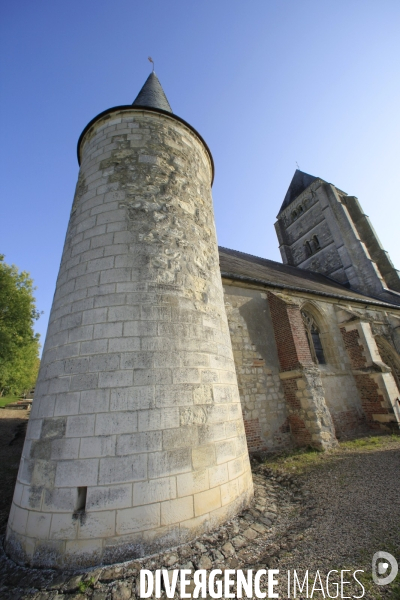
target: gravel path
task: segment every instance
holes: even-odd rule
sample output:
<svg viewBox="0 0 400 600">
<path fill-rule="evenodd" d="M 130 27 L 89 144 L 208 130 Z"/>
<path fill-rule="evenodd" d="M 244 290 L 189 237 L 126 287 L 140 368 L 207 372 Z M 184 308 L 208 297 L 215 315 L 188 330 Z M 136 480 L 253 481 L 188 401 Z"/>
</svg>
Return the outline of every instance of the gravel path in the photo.
<svg viewBox="0 0 400 600">
<path fill-rule="evenodd" d="M 4 556 L 0 556 L 0 599 L 69 600 L 126 600 L 137 597 L 138 570 L 145 568 L 154 571 L 158 569 L 279 569 L 277 592 L 282 599 L 288 599 L 286 572 L 296 570 L 299 580 L 303 581 L 305 571 L 309 570 L 309 592 L 297 592 L 297 598 L 327 598 L 326 575 L 331 570 L 349 569 L 344 579 L 353 583 L 344 586 L 342 597 L 363 597 L 369 600 L 400 599 L 400 574 L 394 585 L 383 587 L 371 583 L 371 556 L 378 551 L 388 551 L 400 561 L 400 437 L 381 437 L 375 446 L 342 445 L 340 450 L 326 454 L 315 454 L 305 472 L 292 466 L 306 464 L 289 459 L 280 466 L 273 462 L 253 465 L 255 499 L 251 508 L 218 530 L 193 542 L 159 555 L 121 564 L 73 573 L 29 569 L 16 566 Z M 21 422 L 13 421 L 12 427 L 2 426 L 8 440 L 15 438 L 12 445 L 3 444 L 0 457 L 5 461 L 8 447 L 13 471 L 21 445 Z M 318 569 L 325 595 L 320 591 L 311 592 Z M 363 596 L 361 586 L 351 577 L 356 568 L 365 570 L 357 575 L 366 590 Z M 331 586 L 328 592 L 335 598 L 335 587 Z M 314 590 L 321 587 L 317 578 Z M 331 577 L 332 584 L 336 579 L 335 572 Z"/>
<path fill-rule="evenodd" d="M 323 458 L 320 466 L 300 478 L 304 488 L 310 493 L 308 503 L 301 515 L 292 519 L 292 523 L 287 523 L 289 532 L 306 525 L 302 539 L 297 541 L 296 547 L 279 561 L 279 568 L 285 572 L 289 569 L 310 570 L 314 576 L 317 569 L 326 573 L 332 569 L 364 569 L 366 574 L 359 579 L 370 590 L 365 593 L 364 598 L 400 598 L 400 585 L 397 591 L 390 587 L 377 586 L 371 583 L 371 564 L 373 554 L 378 551 L 387 551 L 394 555 L 400 564 L 400 441 L 389 437 L 387 443 L 380 449 L 343 451 Z M 347 586 L 343 595 L 360 595 L 362 591 L 359 585 Z"/>
</svg>

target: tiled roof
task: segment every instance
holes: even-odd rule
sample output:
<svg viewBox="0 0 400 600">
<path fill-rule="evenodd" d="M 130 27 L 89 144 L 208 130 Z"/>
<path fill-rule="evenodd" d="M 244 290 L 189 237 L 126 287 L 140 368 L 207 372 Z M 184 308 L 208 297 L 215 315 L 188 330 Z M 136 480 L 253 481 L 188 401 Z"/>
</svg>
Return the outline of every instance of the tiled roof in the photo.
<svg viewBox="0 0 400 600">
<path fill-rule="evenodd" d="M 273 287 L 302 291 L 326 296 L 339 297 L 344 299 L 360 301 L 364 303 L 376 304 L 391 307 L 395 305 L 381 301 L 377 298 L 372 298 L 344 286 L 329 277 L 300 268 L 286 265 L 280 263 L 233 250 L 219 247 L 220 268 L 222 277 L 238 279 L 244 281 L 269 285 Z"/>
</svg>

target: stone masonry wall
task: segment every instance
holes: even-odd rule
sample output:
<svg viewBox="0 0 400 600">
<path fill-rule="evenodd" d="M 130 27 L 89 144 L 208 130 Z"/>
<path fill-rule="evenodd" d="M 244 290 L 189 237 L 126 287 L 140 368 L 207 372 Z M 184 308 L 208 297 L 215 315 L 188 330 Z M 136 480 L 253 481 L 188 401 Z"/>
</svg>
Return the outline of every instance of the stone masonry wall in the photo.
<svg viewBox="0 0 400 600">
<path fill-rule="evenodd" d="M 226 308 L 238 381 L 248 447 L 250 452 L 286 447 L 290 442 L 290 433 L 283 389 L 279 376 L 279 364 L 275 342 L 273 335 L 271 317 L 265 292 L 239 287 L 225 283 L 224 287 Z"/>
<path fill-rule="evenodd" d="M 301 403 L 313 402 L 313 393 L 322 396 L 332 419 L 334 432 L 338 439 L 345 439 L 366 431 L 368 427 L 365 403 L 361 401 L 360 393 L 365 394 L 353 372 L 353 363 L 359 368 L 365 367 L 366 359 L 359 344 L 345 345 L 339 326 L 338 313 L 343 309 L 337 302 L 324 298 L 303 298 L 298 294 L 285 293 L 286 303 L 278 296 L 271 294 L 269 302 L 265 303 L 265 290 L 248 288 L 224 281 L 225 299 L 245 424 L 247 443 L 250 451 L 277 449 L 293 442 L 302 445 L 311 445 L 312 436 L 299 412 L 303 409 Z M 313 365 L 299 308 L 311 314 L 318 326 L 326 364 Z M 380 310 L 366 313 L 382 325 L 385 316 Z M 378 389 L 382 398 L 386 392 L 376 380 L 379 374 L 375 374 L 371 389 Z M 385 326 L 378 325 L 387 338 L 391 332 L 389 322 Z M 277 327 L 273 326 L 270 309 L 272 305 Z M 380 407 L 379 414 L 386 418 L 388 413 Z M 316 384 L 312 374 L 317 367 L 318 374 Z M 384 374 L 387 389 L 390 373 Z M 349 338 L 357 339 L 357 333 L 350 333 Z M 311 373 L 306 373 L 304 366 L 311 367 Z M 360 306 L 359 311 L 362 315 L 365 309 Z"/>
<path fill-rule="evenodd" d="M 223 300 L 210 186 L 211 170 L 208 153 L 195 133 L 172 117 L 134 109 L 111 113 L 97 120 L 83 139 L 82 162 L 63 253 L 41 367 L 9 521 L 6 548 L 13 559 L 35 565 L 67 567 L 122 560 L 178 544 L 226 520 L 247 504 L 252 494 L 252 483 L 229 331 Z"/>
<path fill-rule="evenodd" d="M 315 299 L 306 301 L 301 307 L 314 317 L 320 332 L 320 340 L 323 348 L 326 364 L 318 365 L 326 403 L 333 420 L 337 439 L 345 438 L 365 428 L 365 416 L 361 406 L 361 402 L 352 371 L 351 364 L 338 327 L 337 315 L 334 304 L 326 300 Z"/>
</svg>

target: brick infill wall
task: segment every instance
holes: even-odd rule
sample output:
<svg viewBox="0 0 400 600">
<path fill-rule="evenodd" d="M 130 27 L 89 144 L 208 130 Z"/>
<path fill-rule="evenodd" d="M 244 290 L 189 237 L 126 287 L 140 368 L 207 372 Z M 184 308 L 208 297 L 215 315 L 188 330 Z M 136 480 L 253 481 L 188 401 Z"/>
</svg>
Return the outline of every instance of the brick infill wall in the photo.
<svg viewBox="0 0 400 600">
<path fill-rule="evenodd" d="M 268 297 L 274 329 L 274 333 L 277 346 L 278 355 L 281 371 L 290 371 L 307 364 L 312 365 L 313 363 L 300 311 L 298 306 L 288 304 L 272 293 L 268 291 Z"/>
<path fill-rule="evenodd" d="M 269 291 L 267 295 L 269 302 L 281 373 L 281 379 L 288 411 L 288 420 L 293 441 L 298 446 L 312 446 L 323 449 L 334 446 L 337 442 L 331 417 L 325 401 L 324 394 L 319 372 L 312 358 L 299 306 L 287 302 Z"/>
<path fill-rule="evenodd" d="M 344 328 L 340 328 L 344 342 L 344 344 L 350 358 L 351 364 L 353 369 L 358 369 L 362 368 L 366 366 L 366 359 L 363 353 L 364 348 L 360 342 L 360 337 L 359 333 L 357 329 L 355 329 L 348 331 Z"/>
<path fill-rule="evenodd" d="M 336 432 L 338 438 L 345 437 L 363 429 L 366 427 L 366 420 L 364 415 L 355 410 L 347 410 L 345 411 L 337 412 L 332 414 L 332 417 L 334 424 Z"/>
<path fill-rule="evenodd" d="M 374 378 L 374 373 L 353 373 L 354 377 L 360 396 L 362 408 L 365 414 L 367 425 L 373 429 L 380 429 L 383 425 L 376 420 L 373 415 L 385 415 L 389 414 L 389 410 L 384 405 L 384 398 L 380 392 L 378 385 Z M 352 370 L 367 369 L 367 361 L 364 352 L 364 347 L 357 329 L 348 330 L 341 326 L 340 330 L 351 362 Z"/>
<path fill-rule="evenodd" d="M 282 383 L 284 389 L 285 397 L 290 412 L 288 419 L 290 428 L 295 444 L 299 446 L 307 446 L 312 444 L 312 438 L 310 433 L 307 429 L 305 422 L 301 415 L 301 405 L 296 393 L 298 389 L 297 384 L 298 378 L 283 380 Z"/>
<path fill-rule="evenodd" d="M 257 417 L 256 419 L 244 420 L 244 424 L 247 443 L 248 448 L 249 452 L 257 452 L 267 450 L 266 446 L 261 437 L 261 430 L 259 420 Z"/>
</svg>

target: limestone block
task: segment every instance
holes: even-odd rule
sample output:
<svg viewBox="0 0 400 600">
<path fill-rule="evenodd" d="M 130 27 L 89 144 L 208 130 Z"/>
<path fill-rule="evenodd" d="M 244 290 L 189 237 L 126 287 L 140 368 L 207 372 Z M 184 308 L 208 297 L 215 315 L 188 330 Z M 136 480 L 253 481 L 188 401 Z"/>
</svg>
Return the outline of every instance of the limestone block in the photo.
<svg viewBox="0 0 400 600">
<path fill-rule="evenodd" d="M 24 486 L 20 483 L 17 482 L 15 489 L 15 493 L 14 496 L 15 500 L 15 504 L 18 505 L 22 506 L 21 503 L 22 496 L 24 489 L 25 486 Z"/>
<path fill-rule="evenodd" d="M 78 520 L 73 518 L 71 514 L 59 513 L 61 514 L 53 514 L 51 524 L 50 535 L 50 539 L 65 539 L 70 537 L 74 537 L 77 535 L 78 525 Z"/>
<path fill-rule="evenodd" d="M 232 440 L 225 440 L 221 442 L 216 442 L 216 456 L 217 464 L 224 463 L 228 461 L 236 458 L 236 439 Z"/>
<path fill-rule="evenodd" d="M 160 526 L 160 503 L 126 509 L 118 510 L 116 519 L 116 534 L 124 534 L 134 532 L 144 531 L 149 529 L 153 529 Z"/>
<path fill-rule="evenodd" d="M 197 517 L 215 510 L 221 506 L 221 487 L 216 487 L 209 490 L 195 494 L 194 497 L 194 506 L 195 516 Z"/>
<path fill-rule="evenodd" d="M 132 506 L 132 484 L 122 484 L 120 485 L 110 485 L 103 487 L 98 486 L 92 488 L 88 487 L 87 494 L 86 507 L 89 512 L 97 511 L 103 511 L 112 509 L 126 508 Z"/>
<path fill-rule="evenodd" d="M 105 354 L 101 353 L 101 354 L 91 357 L 88 367 L 90 371 L 113 371 L 118 370 L 120 361 L 120 354 L 115 354 L 109 353 Z"/>
<path fill-rule="evenodd" d="M 85 374 L 74 375 L 70 378 L 69 387 L 69 391 L 81 391 L 89 389 L 92 389 L 98 385 L 99 377 L 98 373 L 83 373 Z M 68 386 L 67 381 L 65 381 L 65 389 Z M 52 390 L 52 386 L 50 384 L 50 390 Z M 62 389 L 59 392 L 67 390 Z M 64 381 L 59 379 L 58 381 Z"/>
<path fill-rule="evenodd" d="M 140 409 L 147 409 L 153 406 L 154 402 L 154 397 L 155 391 L 153 386 L 134 386 L 130 387 L 125 387 L 111 390 L 110 411 L 128 411 Z"/>
<path fill-rule="evenodd" d="M 99 563 L 102 551 L 102 541 L 98 539 L 90 540 L 86 539 L 82 540 L 67 541 L 65 544 L 65 554 L 64 561 L 67 565 L 79 563 L 91 565 Z"/>
<path fill-rule="evenodd" d="M 27 520 L 28 522 L 29 511 L 21 508 L 17 506 L 15 506 L 13 513 L 12 520 L 11 524 L 13 529 L 16 533 L 23 535 L 26 531 Z"/>
<path fill-rule="evenodd" d="M 49 533 L 51 520 L 51 515 L 47 513 L 43 513 L 32 511 L 30 510 L 26 526 L 26 535 L 32 537 L 41 539 L 45 539 L 49 537 Z"/>
<path fill-rule="evenodd" d="M 210 487 L 214 487 L 219 486 L 228 482 L 229 477 L 227 463 L 223 464 L 219 464 L 218 466 L 210 467 L 208 471 L 209 477 Z"/>
<path fill-rule="evenodd" d="M 209 473 L 207 469 L 187 473 L 177 476 L 176 480 L 177 484 L 177 492 L 179 497 L 186 496 L 209 489 L 210 485 L 209 477 Z"/>
<path fill-rule="evenodd" d="M 215 424 L 206 424 L 199 427 L 199 444 L 203 445 L 207 443 L 225 439 L 226 435 L 225 430 L 225 423 L 217 423 Z"/>
<path fill-rule="evenodd" d="M 95 435 L 108 435 L 128 433 L 137 431 L 137 412 L 112 412 L 110 413 L 101 413 L 96 415 L 95 431 L 94 432 Z"/>
<path fill-rule="evenodd" d="M 169 408 L 166 408 L 162 410 L 157 409 L 143 410 L 139 412 L 138 431 L 145 431 L 164 430 L 173 428 L 179 426 L 179 412 L 178 408 L 173 407 Z"/>
<path fill-rule="evenodd" d="M 74 459 L 78 458 L 79 454 L 79 439 L 71 438 L 73 439 L 58 439 L 51 441 L 51 453 L 50 458 L 53 460 L 70 459 Z"/>
<path fill-rule="evenodd" d="M 190 471 L 192 467 L 191 454 L 191 450 L 187 448 L 182 449 L 172 450 L 161 452 L 156 452 L 149 454 L 148 461 L 148 474 L 150 478 L 156 478 L 174 475 Z"/>
<path fill-rule="evenodd" d="M 176 483 L 175 478 L 167 477 L 133 484 L 133 506 L 145 505 L 172 499 L 176 498 Z"/>
<path fill-rule="evenodd" d="M 130 337 L 128 338 L 112 338 L 108 340 L 108 347 L 111 352 L 125 352 L 136 351 L 140 350 L 140 337 Z"/>
<path fill-rule="evenodd" d="M 163 449 L 165 450 L 188 447 L 189 445 L 196 446 L 198 442 L 198 429 L 196 426 L 186 425 L 186 426 L 182 424 L 180 427 L 172 429 L 164 429 L 163 434 Z"/>
<path fill-rule="evenodd" d="M 113 436 L 106 436 L 86 437 L 82 439 L 80 443 L 79 454 L 79 458 L 88 458 L 110 456 L 115 456 L 116 439 L 116 435 Z"/>
<path fill-rule="evenodd" d="M 66 437 L 70 437 L 77 438 L 88 436 L 93 436 L 95 428 L 95 415 L 87 415 L 82 414 L 77 416 L 70 416 L 67 418 L 66 433 Z"/>
<path fill-rule="evenodd" d="M 229 479 L 234 479 L 236 478 L 243 473 L 244 467 L 243 460 L 242 458 L 238 458 L 236 459 L 228 462 L 228 467 Z"/>
<path fill-rule="evenodd" d="M 79 412 L 84 413 L 93 414 L 97 412 L 106 412 L 109 410 L 110 398 L 110 389 L 99 389 L 95 390 L 89 390 L 80 392 L 80 397 Z"/>
<path fill-rule="evenodd" d="M 142 480 L 146 478 L 147 472 L 147 456 L 144 454 L 138 454 L 133 457 L 129 456 L 109 458 L 101 458 L 100 463 L 98 479 L 98 483 L 101 485 L 117 483 L 124 483 Z M 88 483 L 88 485 L 94 485 L 97 481 L 97 477 L 94 483 Z"/>
<path fill-rule="evenodd" d="M 162 431 L 150 431 L 148 432 L 142 432 L 130 434 L 117 435 L 117 446 L 116 453 L 119 455 L 123 455 L 134 454 L 144 452 L 153 452 L 162 450 Z"/>
<path fill-rule="evenodd" d="M 63 461 L 58 463 L 56 469 L 56 476 L 55 483 L 57 487 L 66 487 L 73 486 L 75 487 L 93 485 L 97 484 L 99 459 L 74 460 Z"/>
<path fill-rule="evenodd" d="M 223 506 L 231 503 L 237 498 L 239 494 L 238 487 L 238 483 L 237 478 L 233 480 L 228 482 L 222 485 L 221 486 L 221 502 Z"/>
<path fill-rule="evenodd" d="M 56 399 L 55 407 L 54 412 L 54 416 L 78 415 L 79 411 L 80 394 L 78 392 L 74 393 L 66 393 L 59 396 Z"/>
<path fill-rule="evenodd" d="M 43 421 L 42 419 L 30 419 L 28 425 L 26 434 L 26 438 L 29 439 L 39 439 L 40 437 L 41 429 Z"/>
<path fill-rule="evenodd" d="M 41 503 L 41 507 L 43 511 L 51 511 L 52 513 L 65 512 L 72 514 L 75 508 L 77 490 L 75 486 L 72 488 L 61 488 L 50 490 L 43 490 L 43 499 Z M 42 490 L 40 490 L 40 498 L 42 495 Z"/>
<path fill-rule="evenodd" d="M 189 496 L 164 502 L 161 503 L 161 525 L 168 525 L 181 522 L 193 518 L 194 514 L 193 501 L 193 496 Z"/>
<path fill-rule="evenodd" d="M 79 528 L 78 537 L 82 539 L 88 539 L 110 537 L 115 534 L 115 523 L 116 517 L 115 510 L 111 510 L 108 506 L 106 511 L 87 512 L 84 519 L 80 523 Z"/>
</svg>

